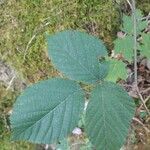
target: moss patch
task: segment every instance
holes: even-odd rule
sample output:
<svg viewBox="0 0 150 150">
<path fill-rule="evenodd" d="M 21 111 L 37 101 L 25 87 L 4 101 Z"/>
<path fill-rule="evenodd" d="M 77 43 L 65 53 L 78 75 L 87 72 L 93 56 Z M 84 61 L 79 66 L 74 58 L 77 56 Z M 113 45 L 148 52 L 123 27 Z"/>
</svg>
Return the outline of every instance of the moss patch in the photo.
<svg viewBox="0 0 150 150">
<path fill-rule="evenodd" d="M 0 149 L 3 150 L 35 150 L 35 146 L 33 146 L 33 145 L 26 142 L 14 142 L 10 140 L 10 134 L 6 133 L 8 134 L 5 133 L 5 136 L 1 139 L 0 140 Z"/>
<path fill-rule="evenodd" d="M 90 1 L 91 0 L 83 1 L 78 1 L 74 0 L 70 1 L 68 0 L 64 1 L 60 0 L 46 1 L 34 0 L 32 1 L 28 0 L 24 1 L 24 0 L 19 1 L 13 0 L 8 1 L 4 1 L 0 6 L 1 7 L 0 12 L 1 17 L 0 24 L 0 34 L 3 35 L 0 40 L 0 43 L 2 48 L 0 51 L 1 56 L 15 67 L 18 71 L 22 73 L 24 77 L 31 82 L 35 82 L 41 79 L 54 76 L 57 74 L 50 63 L 48 59 L 46 51 L 47 51 L 45 36 L 46 32 L 51 34 L 57 31 L 68 29 L 74 29 L 85 30 L 102 38 L 111 46 L 112 37 L 114 30 L 118 25 L 117 21 L 118 19 L 118 13 L 115 9 L 114 5 L 111 0 L 98 2 L 98 0 Z"/>
</svg>

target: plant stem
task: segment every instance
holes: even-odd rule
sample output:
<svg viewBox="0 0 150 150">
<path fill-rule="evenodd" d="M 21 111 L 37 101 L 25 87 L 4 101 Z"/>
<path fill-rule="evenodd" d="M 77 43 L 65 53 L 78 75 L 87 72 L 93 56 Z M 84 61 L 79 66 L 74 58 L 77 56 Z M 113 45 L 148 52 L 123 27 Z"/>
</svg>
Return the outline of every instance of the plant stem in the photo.
<svg viewBox="0 0 150 150">
<path fill-rule="evenodd" d="M 147 107 L 141 94 L 138 87 L 138 83 L 137 68 L 137 21 L 136 17 L 137 19 L 136 14 L 136 7 L 135 0 L 132 0 L 132 8 L 131 6 L 133 21 L 133 31 L 134 29 L 133 33 L 134 45 L 133 47 L 134 51 L 134 80 L 135 86 L 137 93 L 139 96 L 143 105 L 144 106 L 146 111 L 147 111 L 148 115 L 150 115 L 150 113 Z"/>
<path fill-rule="evenodd" d="M 136 13 L 136 9 L 135 0 L 132 0 L 132 9 L 133 23 L 133 28 L 134 32 L 133 30 L 134 40 L 134 47 L 133 45 L 134 51 L 134 80 L 136 88 L 138 88 L 137 73 L 137 26 Z"/>
<path fill-rule="evenodd" d="M 127 0 L 127 2 L 129 5 L 132 10 L 132 5 L 129 0 Z"/>
</svg>

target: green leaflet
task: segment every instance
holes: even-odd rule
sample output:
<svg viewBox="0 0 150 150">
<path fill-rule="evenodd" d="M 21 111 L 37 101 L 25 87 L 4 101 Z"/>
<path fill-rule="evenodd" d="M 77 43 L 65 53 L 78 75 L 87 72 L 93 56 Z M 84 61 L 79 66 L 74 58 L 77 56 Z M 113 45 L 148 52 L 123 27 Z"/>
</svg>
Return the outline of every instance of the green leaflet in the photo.
<svg viewBox="0 0 150 150">
<path fill-rule="evenodd" d="M 146 33 L 148 34 L 143 34 L 142 36 L 143 40 L 143 44 L 140 46 L 141 50 L 142 51 L 140 51 L 142 55 L 148 57 L 146 58 L 150 58 L 150 34 Z"/>
<path fill-rule="evenodd" d="M 123 15 L 123 28 L 122 26 L 121 30 L 131 35 L 132 33 L 133 35 L 133 23 L 132 16 Z M 141 11 L 137 9 L 136 11 L 137 25 L 137 32 L 138 34 L 144 29 L 147 27 L 148 23 L 147 21 L 142 21 L 141 19 L 143 16 Z"/>
<path fill-rule="evenodd" d="M 146 20 L 143 21 L 141 20 L 143 17 L 142 11 L 138 9 L 136 9 L 137 25 L 137 33 L 139 33 L 147 27 L 148 23 L 148 21 Z"/>
<path fill-rule="evenodd" d="M 133 23 L 132 18 L 131 16 L 123 15 L 123 20 L 122 18 L 123 22 L 123 28 L 122 26 L 121 30 L 127 33 L 133 33 L 133 25 L 132 21 Z"/>
<path fill-rule="evenodd" d="M 98 85 L 97 86 L 92 93 L 91 96 L 89 104 L 87 108 L 85 129 L 90 140 L 95 146 L 96 150 L 119 150 L 124 143 L 129 129 L 131 120 L 134 115 L 135 108 L 134 101 L 128 96 L 127 92 L 123 90 L 123 88 L 113 83 L 109 82 L 103 82 L 102 84 Z"/>
<path fill-rule="evenodd" d="M 125 59 L 129 61 L 130 63 L 133 59 L 133 37 L 131 36 L 126 36 L 123 38 L 117 38 L 114 42 L 115 46 L 114 44 L 114 49 L 116 54 L 119 53 L 121 53 Z"/>
<path fill-rule="evenodd" d="M 122 62 L 122 61 L 114 59 L 110 59 L 109 62 L 110 60 L 110 65 L 108 74 L 105 79 L 105 80 L 115 82 L 119 79 L 126 79 L 127 77 L 127 72 L 125 63 Z"/>
<path fill-rule="evenodd" d="M 60 32 L 52 36 L 48 36 L 48 50 L 49 56 L 52 60 L 57 69 L 64 73 L 65 75 L 71 79 L 88 83 L 94 83 L 100 80 L 101 80 L 107 75 L 108 71 L 108 64 L 103 61 L 101 62 L 98 60 L 107 55 L 107 52 L 105 47 L 103 43 L 97 38 L 82 32 L 70 30 L 66 31 Z"/>
<path fill-rule="evenodd" d="M 77 124 L 79 120 L 80 113 L 82 112 L 84 105 L 84 93 L 76 82 L 69 80 L 54 78 L 54 79 L 42 81 L 32 86 L 27 88 L 18 98 L 14 106 L 13 113 L 10 118 L 13 134 L 13 140 L 26 140 L 37 143 L 43 143 L 47 144 L 54 143 L 62 139 L 68 135 L 74 128 Z"/>
</svg>

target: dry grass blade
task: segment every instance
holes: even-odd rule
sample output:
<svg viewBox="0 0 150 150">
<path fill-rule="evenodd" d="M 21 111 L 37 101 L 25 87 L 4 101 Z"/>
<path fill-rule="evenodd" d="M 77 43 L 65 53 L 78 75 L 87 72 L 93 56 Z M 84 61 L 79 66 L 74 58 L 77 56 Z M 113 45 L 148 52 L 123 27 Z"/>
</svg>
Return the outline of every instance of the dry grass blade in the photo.
<svg viewBox="0 0 150 150">
<path fill-rule="evenodd" d="M 146 103 L 144 99 L 143 98 L 143 97 L 140 92 L 138 88 L 137 87 L 137 92 L 139 96 L 142 103 L 142 104 L 150 117 L 150 112 L 145 103 Z"/>
<path fill-rule="evenodd" d="M 142 126 L 148 134 L 149 132 L 150 134 L 150 131 L 139 119 L 134 117 L 132 120 L 136 122 Z"/>
</svg>

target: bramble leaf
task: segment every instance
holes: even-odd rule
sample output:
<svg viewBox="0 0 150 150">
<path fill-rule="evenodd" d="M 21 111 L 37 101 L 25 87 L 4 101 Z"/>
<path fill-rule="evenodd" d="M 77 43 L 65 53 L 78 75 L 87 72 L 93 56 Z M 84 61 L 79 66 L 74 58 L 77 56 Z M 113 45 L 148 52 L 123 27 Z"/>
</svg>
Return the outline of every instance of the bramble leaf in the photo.
<svg viewBox="0 0 150 150">
<path fill-rule="evenodd" d="M 123 15 L 123 20 L 122 18 L 123 24 L 123 28 L 122 26 L 121 30 L 127 33 L 132 33 L 133 31 L 132 32 L 133 28 L 133 24 L 132 21 L 133 23 L 132 18 L 131 16 Z"/>
<path fill-rule="evenodd" d="M 146 58 L 150 58 L 150 34 L 144 34 L 142 35 L 143 41 L 142 39 L 143 43 L 144 44 L 140 45 L 141 51 L 140 51 L 142 55 L 148 57 Z"/>
<path fill-rule="evenodd" d="M 147 26 L 148 25 L 148 21 L 146 20 L 142 20 L 143 16 L 142 11 L 138 9 L 136 10 L 137 22 L 137 32 L 140 33 L 140 31 L 144 30 Z M 132 28 L 133 28 L 133 27 L 132 26 Z"/>
<path fill-rule="evenodd" d="M 127 77 L 127 72 L 125 63 L 122 62 L 122 61 L 114 59 L 109 59 L 110 65 L 108 74 L 105 79 L 107 80 L 105 81 L 110 81 L 115 82 L 119 79 L 126 79 Z"/>
<path fill-rule="evenodd" d="M 117 38 L 114 42 L 114 48 L 116 55 L 118 53 L 122 54 L 124 58 L 130 62 L 132 61 L 133 57 L 133 37 L 131 36 L 126 36 L 123 38 Z"/>
<path fill-rule="evenodd" d="M 132 33 L 133 35 L 133 21 L 132 16 L 123 15 L 123 28 L 122 26 L 121 30 L 131 35 Z M 143 16 L 141 11 L 137 9 L 136 11 L 137 25 L 137 32 L 138 34 L 144 29 L 147 27 L 148 23 L 146 20 L 141 20 Z"/>
<path fill-rule="evenodd" d="M 105 56 L 107 55 L 107 51 L 103 43 L 99 39 L 95 37 L 82 32 L 70 30 L 66 31 L 60 32 L 52 36 L 48 36 L 48 50 L 49 56 L 57 69 L 64 73 L 68 78 L 79 81 L 90 83 L 94 83 L 100 80 L 101 80 L 107 75 L 108 71 L 108 64 L 103 61 L 99 61 L 99 59 L 101 59 Z"/>
<path fill-rule="evenodd" d="M 14 140 L 27 140 L 32 142 L 39 143 L 49 144 L 54 143 L 62 139 L 72 132 L 78 123 L 80 117 L 80 113 L 83 111 L 84 105 L 84 93 L 80 87 L 76 82 L 69 80 L 61 79 L 57 78 L 54 79 L 42 81 L 27 88 L 18 98 L 14 106 L 13 113 L 10 118 L 12 127 L 13 137 Z"/>
<path fill-rule="evenodd" d="M 103 82 L 102 84 L 98 85 L 97 86 L 92 93 L 91 96 L 88 107 L 87 108 L 85 129 L 90 140 L 93 144 L 97 150 L 119 150 L 124 143 L 126 138 L 132 117 L 134 116 L 135 108 L 134 102 L 131 97 L 130 98 L 125 90 L 121 87 L 120 86 L 110 82 Z"/>
</svg>

